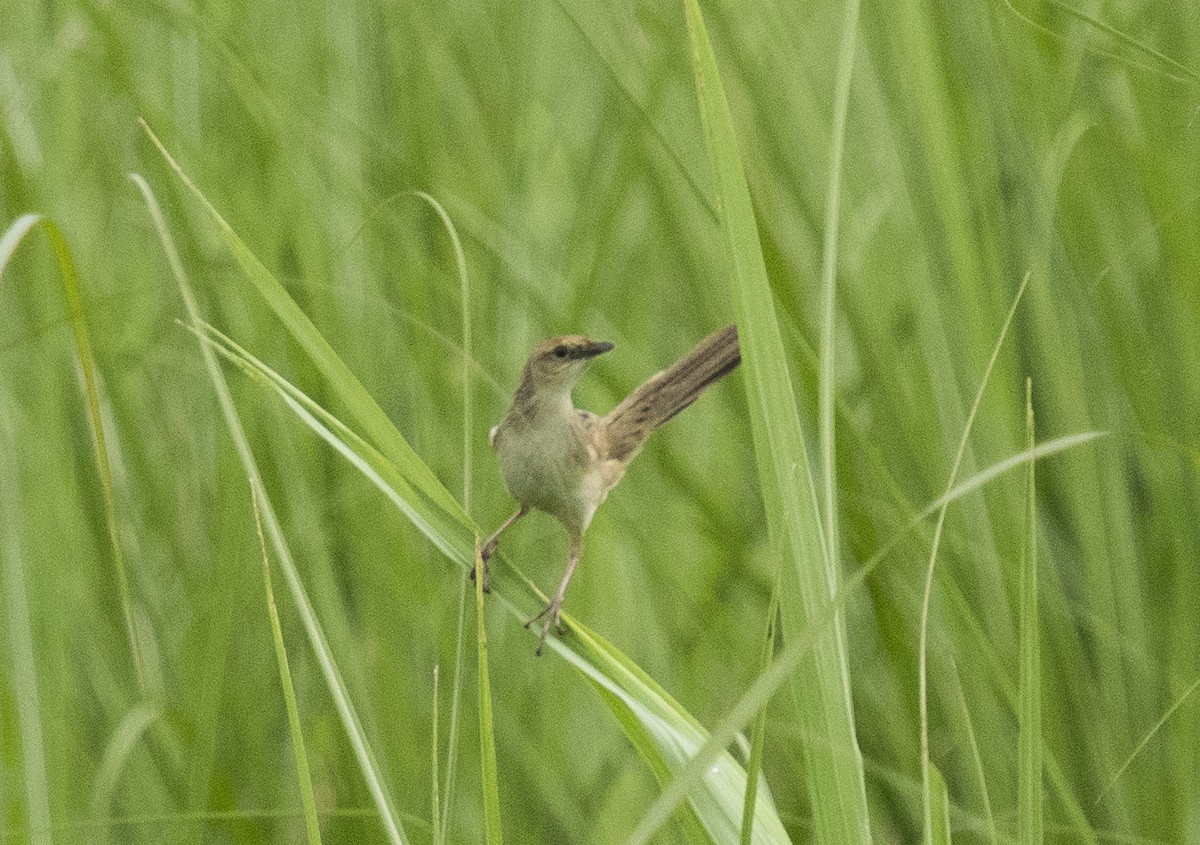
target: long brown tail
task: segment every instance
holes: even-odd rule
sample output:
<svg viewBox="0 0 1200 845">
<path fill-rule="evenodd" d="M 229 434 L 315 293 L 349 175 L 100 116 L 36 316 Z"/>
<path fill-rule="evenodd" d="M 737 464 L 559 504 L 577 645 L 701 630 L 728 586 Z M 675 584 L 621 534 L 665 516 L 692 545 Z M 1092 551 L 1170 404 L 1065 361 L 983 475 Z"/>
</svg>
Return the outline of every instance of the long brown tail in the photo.
<svg viewBox="0 0 1200 845">
<path fill-rule="evenodd" d="M 607 458 L 627 462 L 635 456 L 651 433 L 689 405 L 710 385 L 736 368 L 740 362 L 740 350 L 736 325 L 730 325 L 707 336 L 688 354 L 668 368 L 651 377 L 610 412 L 603 421 Z"/>
</svg>

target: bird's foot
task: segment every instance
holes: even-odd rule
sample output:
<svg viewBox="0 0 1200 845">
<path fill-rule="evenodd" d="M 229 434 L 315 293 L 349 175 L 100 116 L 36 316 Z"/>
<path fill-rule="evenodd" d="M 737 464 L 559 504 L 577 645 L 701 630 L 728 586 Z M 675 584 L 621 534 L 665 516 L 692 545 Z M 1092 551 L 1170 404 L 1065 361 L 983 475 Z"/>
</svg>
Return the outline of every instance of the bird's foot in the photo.
<svg viewBox="0 0 1200 845">
<path fill-rule="evenodd" d="M 561 596 L 555 596 L 542 611 L 524 623 L 524 628 L 529 628 L 541 619 L 542 623 L 536 653 L 540 657 L 547 636 L 552 627 L 560 636 L 566 632 L 561 622 L 561 612 L 562 600 Z"/>
<path fill-rule="evenodd" d="M 479 552 L 479 556 L 482 562 L 482 568 L 483 576 L 482 589 L 485 594 L 490 592 L 490 570 L 489 559 L 494 553 L 498 545 L 498 537 L 493 537 L 483 545 Z M 476 571 L 473 567 L 470 571 L 470 577 L 473 582 L 476 578 Z"/>
<path fill-rule="evenodd" d="M 486 594 L 490 594 L 491 590 L 490 583 L 490 567 L 484 557 L 484 564 L 482 568 L 483 574 L 483 578 L 482 591 Z M 473 567 L 470 571 L 470 579 L 475 582 L 476 576 L 476 572 Z"/>
</svg>

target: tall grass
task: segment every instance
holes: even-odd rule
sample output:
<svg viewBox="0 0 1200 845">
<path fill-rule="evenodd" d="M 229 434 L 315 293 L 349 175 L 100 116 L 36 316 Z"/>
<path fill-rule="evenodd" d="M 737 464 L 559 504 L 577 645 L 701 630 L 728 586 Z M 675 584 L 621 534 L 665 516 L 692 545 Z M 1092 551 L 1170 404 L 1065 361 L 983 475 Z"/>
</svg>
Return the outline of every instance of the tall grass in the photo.
<svg viewBox="0 0 1200 845">
<path fill-rule="evenodd" d="M 714 162 L 683 4 L 339 4 L 0 3 L 0 842 L 299 842 L 316 817 L 324 842 L 432 841 L 434 759 L 444 759 L 438 833 L 449 843 L 484 840 L 475 641 L 460 610 L 475 537 L 511 513 L 485 434 L 503 412 L 530 345 L 550 333 L 579 332 L 614 341 L 575 397 L 601 412 L 717 325 L 740 320 L 747 363 L 657 434 L 597 515 L 565 607 L 572 630 L 538 659 L 520 621 L 561 571 L 567 544 L 554 520 L 533 516 L 510 531 L 484 610 L 499 816 L 508 842 L 738 842 L 747 770 L 760 774 L 752 841 L 839 841 L 865 819 L 874 842 L 940 841 L 1183 842 L 1195 829 L 1200 783 L 1198 470 L 1200 466 L 1200 193 L 1196 15 L 1190 3 L 773 4 L 688 3 L 707 31 L 739 166 Z M 937 548 L 926 619 L 927 755 L 922 752 L 919 674 L 923 588 L 939 503 L 999 328 L 1026 273 L 1031 279 L 974 418 Z M 246 484 L 248 453 L 257 469 L 279 617 L 315 806 L 306 815 Z M 739 214 L 738 248 L 759 252 L 753 316 L 730 266 L 729 214 Z M 778 503 L 801 502 L 812 555 L 780 542 Z M 431 667 L 463 666 L 457 706 L 434 707 Z M 136 122 L 152 125 L 223 226 L 175 173 Z M 63 253 L 25 214 L 58 231 L 78 283 L 78 300 L 64 299 Z M 762 656 L 778 572 L 782 623 L 774 656 Z M 849 779 L 825 782 L 813 761 L 855 759 Z M 224 401 L 204 360 L 214 344 L 241 364 L 220 363 Z M 190 279 L 201 323 L 192 323 L 173 272 Z M 437 201 L 462 241 L 456 253 L 425 196 Z M 764 449 L 763 431 L 783 425 L 788 455 Z M 129 171 L 162 201 L 157 223 Z M 746 183 L 740 212 L 732 209 L 726 177 Z M 1028 450 L 1026 377 L 1039 445 Z M 814 726 L 813 711 L 840 719 L 836 734 Z M 816 559 L 820 590 L 798 574 Z"/>
</svg>

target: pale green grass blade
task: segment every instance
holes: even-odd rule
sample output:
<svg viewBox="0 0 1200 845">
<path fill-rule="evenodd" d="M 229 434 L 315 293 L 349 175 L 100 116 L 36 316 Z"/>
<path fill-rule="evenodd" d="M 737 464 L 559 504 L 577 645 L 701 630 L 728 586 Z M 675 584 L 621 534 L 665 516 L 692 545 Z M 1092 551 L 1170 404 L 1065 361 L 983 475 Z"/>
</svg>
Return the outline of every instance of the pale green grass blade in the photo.
<svg viewBox="0 0 1200 845">
<path fill-rule="evenodd" d="M 1037 537 L 1035 469 L 1031 462 L 1027 471 L 1026 500 L 1026 539 L 1020 579 L 1019 739 L 1018 756 L 1018 839 L 1021 845 L 1039 845 L 1043 842 L 1042 731 L 1040 639 L 1038 612 Z M 1034 443 L 1034 414 L 1032 400 L 1032 380 L 1026 380 L 1026 408 L 1027 436 L 1030 444 Z"/>
<path fill-rule="evenodd" d="M 939 509 L 926 572 L 920 617 L 918 670 L 919 720 L 921 747 L 924 825 L 927 839 L 933 836 L 933 828 L 936 823 L 930 781 L 932 765 L 929 752 L 927 657 L 929 615 L 935 567 L 948 507 L 948 502 Z M 1018 288 L 998 335 L 966 419 L 947 481 L 947 490 L 952 489 L 957 481 L 957 475 L 965 454 L 971 431 L 996 362 L 1030 277 L 1027 272 Z M 1036 445 L 1031 441 L 1029 445 L 1032 449 Z"/>
<path fill-rule="evenodd" d="M 928 841 L 931 845 L 950 845 L 951 841 L 950 812 L 950 803 L 945 780 L 936 766 L 930 766 L 930 788 L 932 808 L 930 815 L 932 824 L 929 830 Z"/>
<path fill-rule="evenodd" d="M 479 541 L 476 537 L 475 561 L 475 587 L 477 630 L 479 717 L 481 752 L 481 773 L 483 793 L 485 841 L 489 845 L 501 845 L 502 839 L 499 792 L 499 780 L 496 757 L 491 688 L 488 672 L 488 657 L 484 607 L 484 580 L 483 563 L 479 548 Z"/>
<path fill-rule="evenodd" d="M 998 845 L 998 834 L 986 781 L 985 768 L 973 725 L 970 709 L 963 690 L 957 666 L 952 661 L 954 687 L 961 710 L 968 741 L 981 799 L 984 809 L 984 816 L 991 845 Z"/>
<path fill-rule="evenodd" d="M 81 288 L 73 257 L 65 236 L 60 228 L 53 220 L 37 214 L 26 214 L 13 223 L 0 238 L 0 282 L 5 269 L 22 240 L 35 226 L 41 229 L 49 241 L 58 264 L 60 277 L 83 379 L 85 409 L 93 438 L 94 458 L 99 479 L 119 596 L 135 672 L 143 695 L 150 689 L 150 674 L 144 663 L 134 618 L 127 570 L 117 515 L 115 490 L 103 422 L 96 369 L 90 335 L 83 311 Z"/>
<path fill-rule="evenodd" d="M 105 749 L 93 781 L 91 806 L 93 818 L 104 822 L 96 832 L 96 845 L 104 845 L 110 840 L 109 833 L 113 799 L 117 792 L 121 777 L 134 751 L 142 741 L 147 731 L 162 715 L 158 708 L 142 702 L 135 706 L 122 718 Z"/>
<path fill-rule="evenodd" d="M 433 679 L 431 735 L 431 842 L 435 845 L 442 845 L 444 841 L 441 822 L 441 798 L 439 784 L 439 747 L 438 730 L 439 708 L 439 668 L 436 663 L 433 668 Z"/>
<path fill-rule="evenodd" d="M 1004 472 L 1098 439 L 1100 433 L 1088 433 L 1055 439 L 1015 455 L 972 476 L 927 506 L 896 535 L 847 579 L 829 604 L 820 610 L 800 636 L 789 639 L 767 671 L 759 675 L 738 701 L 712 730 L 711 736 L 649 808 L 625 845 L 645 845 L 684 797 L 703 777 L 709 765 L 721 755 L 738 733 L 770 699 L 807 656 L 822 633 L 853 595 L 908 534 L 941 508 L 978 489 Z"/>
<path fill-rule="evenodd" d="M 844 17 L 837 72 L 821 266 L 820 366 L 818 400 L 819 439 L 821 452 L 820 468 L 822 481 L 826 544 L 829 549 L 839 549 L 835 446 L 835 393 L 836 375 L 835 358 L 836 300 L 843 155 L 852 76 L 858 36 L 859 0 L 844 0 Z"/>
<path fill-rule="evenodd" d="M 1163 727 L 1180 707 L 1187 701 L 1196 690 L 1200 688 L 1200 678 L 1197 678 L 1171 705 L 1162 716 L 1137 744 L 1133 750 L 1117 769 L 1096 800 L 1098 805 L 1112 789 L 1123 774 L 1151 740 Z"/>
<path fill-rule="evenodd" d="M 176 162 L 149 127 L 143 122 L 144 129 L 166 161 L 212 219 L 249 281 L 325 377 L 329 385 L 377 448 L 390 459 L 414 488 L 463 527 L 467 524 L 462 509 L 424 462 L 420 460 L 387 416 L 306 315 Z"/>
<path fill-rule="evenodd" d="M 473 473 L 473 442 L 474 422 L 471 383 L 471 375 L 473 362 L 470 305 L 470 282 L 465 255 L 457 229 L 442 204 L 425 192 L 418 191 L 413 193 L 432 207 L 444 227 L 451 242 L 460 283 L 460 302 L 462 322 L 461 336 L 463 395 L 462 417 L 463 423 L 463 470 L 462 505 L 464 513 L 470 516 Z M 433 842 L 438 845 L 444 832 L 442 825 L 448 830 L 450 826 L 450 814 L 456 781 L 459 725 L 458 720 L 461 688 L 463 647 L 465 640 L 466 609 L 468 578 L 464 571 L 460 584 L 459 610 L 456 631 L 455 660 L 451 695 L 450 734 L 447 751 L 445 793 L 443 807 L 440 814 L 436 803 L 433 809 L 434 831 Z M 437 771 L 436 712 L 437 667 L 435 665 L 434 765 L 435 781 Z M 437 784 L 434 788 L 436 802 Z"/>
<path fill-rule="evenodd" d="M 757 466 L 773 551 L 784 567 L 782 601 L 785 642 L 800 632 L 837 591 L 838 566 L 822 533 L 821 518 L 759 240 L 757 228 L 728 104 L 697 0 L 686 0 L 685 5 L 699 104 L 710 158 L 739 326 Z M 811 742 L 805 742 L 805 770 L 818 838 L 828 843 L 870 842 L 871 835 L 862 761 L 855 734 L 843 621 L 836 616 L 815 649 L 814 660 L 803 665 L 794 685 L 799 720 Z"/>
<path fill-rule="evenodd" d="M 747 787 L 743 803 L 743 811 L 741 824 L 740 845 L 751 845 L 754 815 L 757 800 L 758 780 L 761 769 L 765 746 L 766 720 L 768 707 L 765 705 L 759 709 L 753 725 L 751 739 L 751 751 L 746 768 L 747 774 Z M 770 666 L 776 646 L 776 639 L 779 595 L 780 591 L 779 575 L 778 571 L 768 607 L 766 630 L 759 674 L 765 672 Z"/>
<path fill-rule="evenodd" d="M 390 794 L 384 785 L 381 771 L 315 612 L 306 592 L 275 512 L 263 488 L 255 460 L 223 374 L 211 349 L 202 343 L 201 348 L 206 369 L 215 390 L 229 432 L 255 495 L 261 503 L 261 514 L 301 620 L 375 806 L 389 841 L 395 845 L 404 845 L 408 840 Z M 141 176 L 132 173 L 131 177 L 141 191 L 177 282 L 188 314 L 194 325 L 200 325 L 199 312 L 176 249 L 154 194 Z"/>
<path fill-rule="evenodd" d="M 448 832 L 451 825 L 450 821 L 457 778 L 457 772 L 459 732 L 459 713 L 461 696 L 464 646 L 466 637 L 466 613 L 468 589 L 468 575 L 464 571 L 460 580 L 457 621 L 456 626 L 454 669 L 451 693 L 451 706 L 448 730 L 449 734 L 445 766 L 446 778 L 441 815 L 444 831 Z"/>
<path fill-rule="evenodd" d="M 277 663 L 288 716 L 288 724 L 292 742 L 293 757 L 300 791 L 308 841 L 312 845 L 320 845 L 321 836 L 314 792 L 295 691 L 272 585 L 269 556 L 262 528 L 261 510 L 256 491 L 251 491 L 251 498 L 259 547 L 262 558 L 264 588 Z"/>
<path fill-rule="evenodd" d="M 15 700 L 21 758 L 19 768 L 28 829 L 28 841 L 33 845 L 48 845 L 52 842 L 49 788 L 46 766 L 46 746 L 42 723 L 42 710 L 38 688 L 36 654 L 26 582 L 25 559 L 19 529 L 16 454 L 9 440 L 10 427 L 5 406 L 0 407 L 0 478 L 6 479 L 0 486 L 0 575 L 3 594 L 13 687 L 20 693 Z"/>
</svg>

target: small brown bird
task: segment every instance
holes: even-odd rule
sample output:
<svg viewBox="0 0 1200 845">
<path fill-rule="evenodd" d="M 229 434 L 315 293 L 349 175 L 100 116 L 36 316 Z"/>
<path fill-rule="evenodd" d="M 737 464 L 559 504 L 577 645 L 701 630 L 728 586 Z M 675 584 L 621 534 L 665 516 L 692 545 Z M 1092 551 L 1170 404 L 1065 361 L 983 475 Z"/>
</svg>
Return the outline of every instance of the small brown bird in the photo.
<svg viewBox="0 0 1200 845">
<path fill-rule="evenodd" d="M 533 350 L 524 368 L 522 381 L 504 418 L 489 435 L 507 489 L 520 506 L 485 543 L 480 552 L 485 563 L 496 550 L 501 534 L 532 508 L 554 515 L 567 530 L 570 540 L 569 560 L 560 585 L 543 611 L 525 623 L 526 628 L 543 619 L 537 651 L 539 655 L 550 628 L 558 628 L 565 591 L 582 553 L 582 536 L 597 509 L 654 430 L 692 403 L 706 388 L 739 365 L 740 353 L 736 324 L 710 334 L 674 365 L 650 378 L 604 417 L 574 407 L 570 394 L 593 358 L 612 349 L 614 344 L 577 335 L 546 339 Z"/>
</svg>

